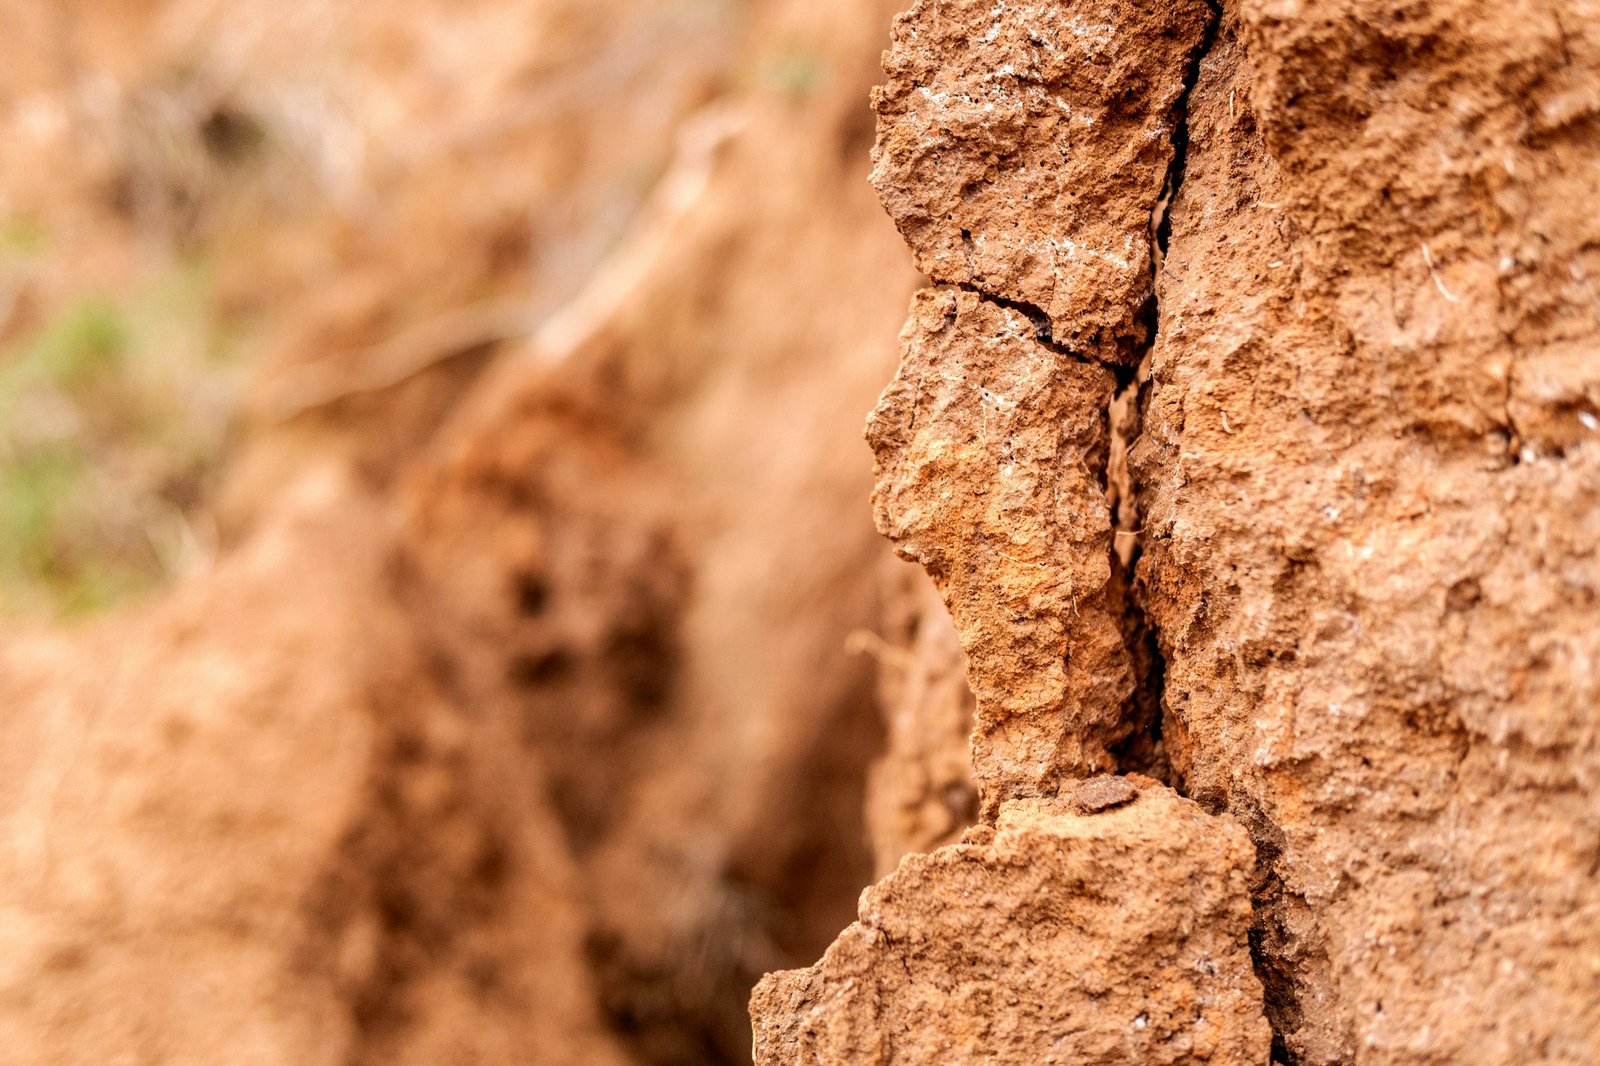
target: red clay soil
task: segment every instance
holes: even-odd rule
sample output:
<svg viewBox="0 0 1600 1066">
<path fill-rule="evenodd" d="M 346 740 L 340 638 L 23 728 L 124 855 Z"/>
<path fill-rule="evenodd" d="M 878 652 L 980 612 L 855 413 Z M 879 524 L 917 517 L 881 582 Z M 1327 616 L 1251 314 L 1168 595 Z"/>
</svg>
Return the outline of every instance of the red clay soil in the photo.
<svg viewBox="0 0 1600 1066">
<path fill-rule="evenodd" d="M 709 2 L 510 0 L 349 5 L 146 0 L 40 6 L 2 1 L 0 210 L 38 225 L 56 251 L 9 289 L 5 344 L 89 287 L 131 284 L 151 246 L 217 261 L 222 305 L 259 323 L 266 345 L 213 499 L 217 553 L 160 598 L 80 628 L 11 627 L 0 646 L 0 1062 L 36 1064 L 673 1064 L 750 1062 L 777 1064 L 1594 1064 L 1600 1053 L 1600 224 L 1600 10 L 1581 3 L 951 0 Z"/>
<path fill-rule="evenodd" d="M 1600 182 L 1600 11 L 1543 5 L 1228 2 L 1213 10 L 1124 0 L 1084 6 L 922 0 L 899 19 L 880 94 L 877 180 L 886 206 L 938 288 L 918 295 L 903 336 L 901 369 L 873 417 L 879 527 L 929 572 L 950 606 L 977 696 L 974 752 L 984 825 L 967 842 L 910 859 L 863 896 L 858 920 L 810 970 L 771 976 L 754 995 L 758 1063 L 865 1062 L 1591 1063 L 1600 1058 L 1600 669 L 1595 613 L 1600 580 L 1600 226 L 1591 205 Z M 1087 773 L 1155 771 L 1137 780 L 1150 834 L 1137 843 L 1065 801 Z M 1170 850 L 1207 816 L 1254 847 Z M 1128 664 L 1153 635 L 1155 670 L 1121 669 L 1109 638 L 1121 617 Z M 1131 712 L 1130 676 L 1161 709 L 1154 719 Z"/>
</svg>

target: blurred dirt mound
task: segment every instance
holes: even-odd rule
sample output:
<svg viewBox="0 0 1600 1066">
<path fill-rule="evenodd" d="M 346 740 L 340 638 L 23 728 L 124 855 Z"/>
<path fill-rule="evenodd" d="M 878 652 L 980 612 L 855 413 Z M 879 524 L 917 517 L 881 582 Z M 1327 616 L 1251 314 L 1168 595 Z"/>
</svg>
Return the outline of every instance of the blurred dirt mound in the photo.
<svg viewBox="0 0 1600 1066">
<path fill-rule="evenodd" d="M 862 815 L 867 766 L 882 746 L 873 659 L 846 645 L 877 624 L 886 551 L 871 530 L 859 424 L 891 366 L 893 332 L 916 280 L 865 181 L 872 119 L 864 103 L 892 7 L 835 4 L 521 3 L 349 6 L 172 3 L 8 11 L 24 41 L 61 61 L 14 65 L 11 121 L 32 154 L 6 167 L 6 209 L 51 234 L 50 252 L 19 278 L 17 332 L 91 283 L 114 287 L 177 256 L 203 254 L 217 262 L 219 313 L 251 320 L 264 355 L 211 511 L 220 540 L 165 600 L 72 633 L 12 633 L 0 647 L 7 850 L 0 871 L 0 1044 L 14 1062 L 700 1062 L 748 1060 L 747 992 L 763 971 L 812 959 L 843 924 L 873 868 Z M 52 159 L 71 180 L 36 180 Z"/>
</svg>

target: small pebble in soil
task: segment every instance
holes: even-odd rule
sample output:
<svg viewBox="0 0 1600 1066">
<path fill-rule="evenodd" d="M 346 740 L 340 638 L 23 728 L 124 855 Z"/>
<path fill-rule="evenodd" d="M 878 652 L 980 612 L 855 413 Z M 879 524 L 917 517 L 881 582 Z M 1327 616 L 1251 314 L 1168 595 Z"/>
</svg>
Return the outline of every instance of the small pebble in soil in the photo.
<svg viewBox="0 0 1600 1066">
<path fill-rule="evenodd" d="M 1139 788 L 1126 778 L 1108 775 L 1101 775 L 1087 779 L 1078 785 L 1072 795 L 1073 802 L 1083 813 L 1095 813 L 1122 806 L 1133 801 L 1139 794 Z"/>
</svg>

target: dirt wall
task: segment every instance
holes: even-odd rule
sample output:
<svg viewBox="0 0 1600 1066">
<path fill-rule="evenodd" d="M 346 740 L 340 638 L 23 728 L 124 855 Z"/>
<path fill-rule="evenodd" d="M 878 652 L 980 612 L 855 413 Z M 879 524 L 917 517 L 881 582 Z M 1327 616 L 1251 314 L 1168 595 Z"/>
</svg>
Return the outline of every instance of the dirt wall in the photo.
<svg viewBox="0 0 1600 1066">
<path fill-rule="evenodd" d="M 5 494 L 22 444 L 82 443 L 124 372 L 179 342 L 89 330 L 95 373 L 12 395 L 83 300 L 196 261 L 211 278 L 193 329 L 248 332 L 249 373 L 179 375 L 162 387 L 204 409 L 204 434 L 123 433 L 202 449 L 178 492 L 164 465 L 109 464 L 82 495 L 163 500 L 190 544 L 144 600 L 76 627 L 10 618 L 0 650 L 0 1060 L 33 1063 L 716 1063 L 749 1061 L 765 1063 L 1593 1063 L 1600 1055 L 1600 756 L 1596 744 L 1600 430 L 1600 11 L 1585 3 L 982 0 L 701 2 L 243 3 L 137 2 L 0 5 L 0 399 L 2 528 L 36 523 Z"/>
<path fill-rule="evenodd" d="M 1593 611 L 1597 577 L 1595 222 L 1584 195 L 1597 175 L 1600 16 L 1586 8 L 1456 2 L 1023 5 L 919 2 L 899 18 L 879 95 L 879 192 L 936 288 L 918 295 L 902 339 L 902 366 L 873 417 L 879 527 L 940 586 L 968 656 L 977 703 L 973 741 L 984 823 L 1006 827 L 1100 770 L 1157 772 L 1175 838 L 1189 825 L 1165 787 L 1251 837 L 1231 858 L 1233 903 L 1252 909 L 1248 928 L 1214 917 L 1204 877 L 1169 887 L 1147 882 L 1174 862 L 1157 848 L 1130 850 L 1083 894 L 1147 892 L 1122 904 L 1212 923 L 1236 958 L 1247 941 L 1254 976 L 1211 970 L 1249 993 L 1238 1015 L 1271 1023 L 1270 1058 L 1287 1063 L 1581 1063 L 1600 1055 L 1593 949 L 1600 940 Z M 1266 1040 L 1201 1046 L 1188 1028 L 1218 1014 L 1204 1003 L 1144 1047 L 1154 1013 L 1181 998 L 1182 980 L 1141 970 L 1149 952 L 1186 951 L 1189 924 L 1166 934 L 1083 920 L 1036 888 L 1014 893 L 1005 861 L 982 852 L 970 875 L 941 881 L 912 858 L 863 898 L 858 921 L 811 970 L 771 977 L 754 998 L 759 1061 L 851 1060 L 1032 1062 L 1061 1061 L 1265 1062 Z M 1101 844 L 1060 829 L 1049 862 L 1090 862 Z M 1022 956 L 1008 934 L 972 932 L 996 907 L 1032 933 Z M 1057 963 L 1047 952 L 1063 924 L 1090 938 Z M 908 934 L 887 898 L 950 935 Z M 973 862 L 967 843 L 932 852 L 933 864 Z M 1140 987 L 1135 1007 L 1102 990 L 1122 978 Z M 1039 984 L 1061 1014 L 1035 1014 Z"/>
</svg>

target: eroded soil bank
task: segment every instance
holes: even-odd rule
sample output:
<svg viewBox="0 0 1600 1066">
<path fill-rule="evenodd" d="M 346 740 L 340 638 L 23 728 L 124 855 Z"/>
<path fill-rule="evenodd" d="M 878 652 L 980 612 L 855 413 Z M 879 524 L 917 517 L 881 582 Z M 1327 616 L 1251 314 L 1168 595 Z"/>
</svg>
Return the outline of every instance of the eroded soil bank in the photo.
<svg viewBox="0 0 1600 1066">
<path fill-rule="evenodd" d="M 1588 1063 L 1600 1056 L 1600 733 L 1596 724 L 1600 500 L 1600 228 L 1589 205 L 1600 181 L 1600 9 L 1573 5 L 1426 3 L 1018 4 L 921 0 L 897 20 L 878 109 L 875 184 L 934 289 L 919 293 L 902 336 L 902 365 L 870 421 L 879 529 L 930 573 L 953 618 L 976 698 L 973 754 L 981 823 L 960 843 L 907 859 L 862 898 L 858 920 L 811 969 L 768 977 L 753 998 L 758 1062 Z M 894 730 L 888 765 L 929 763 L 938 746 Z M 1131 774 L 1137 797 L 1107 806 L 1103 771 Z"/>
</svg>

